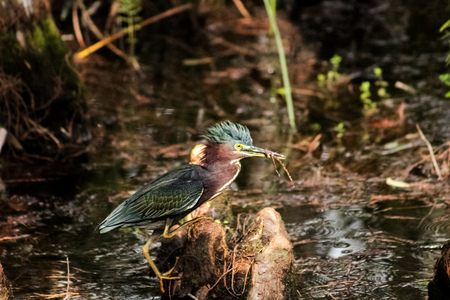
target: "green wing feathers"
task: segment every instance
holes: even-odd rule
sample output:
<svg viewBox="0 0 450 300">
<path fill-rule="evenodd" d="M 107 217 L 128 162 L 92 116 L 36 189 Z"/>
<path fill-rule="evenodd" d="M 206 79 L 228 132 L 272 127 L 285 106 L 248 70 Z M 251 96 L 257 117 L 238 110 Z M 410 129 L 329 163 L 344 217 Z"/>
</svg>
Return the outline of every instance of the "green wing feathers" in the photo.
<svg viewBox="0 0 450 300">
<path fill-rule="evenodd" d="M 203 192 L 203 185 L 196 169 L 199 166 L 187 165 L 174 170 L 156 179 L 145 186 L 117 207 L 99 226 L 100 232 L 103 233 L 122 226 L 145 222 L 149 223 L 166 218 L 173 218 L 182 214 L 196 205 Z"/>
</svg>

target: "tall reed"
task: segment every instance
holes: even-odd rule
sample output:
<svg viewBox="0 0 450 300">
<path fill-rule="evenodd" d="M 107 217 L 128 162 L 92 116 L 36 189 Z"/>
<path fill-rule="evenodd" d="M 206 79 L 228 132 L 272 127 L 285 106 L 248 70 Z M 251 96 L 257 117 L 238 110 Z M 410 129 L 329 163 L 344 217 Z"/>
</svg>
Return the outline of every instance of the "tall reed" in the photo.
<svg viewBox="0 0 450 300">
<path fill-rule="evenodd" d="M 274 34 L 279 56 L 285 95 L 284 94 L 285 98 L 288 112 L 289 121 L 291 129 L 295 131 L 296 129 L 295 117 L 292 96 L 292 92 L 289 79 L 287 66 L 285 53 L 281 37 L 276 21 L 276 0 L 263 0 L 269 20 L 271 28 L 271 30 Z"/>
</svg>

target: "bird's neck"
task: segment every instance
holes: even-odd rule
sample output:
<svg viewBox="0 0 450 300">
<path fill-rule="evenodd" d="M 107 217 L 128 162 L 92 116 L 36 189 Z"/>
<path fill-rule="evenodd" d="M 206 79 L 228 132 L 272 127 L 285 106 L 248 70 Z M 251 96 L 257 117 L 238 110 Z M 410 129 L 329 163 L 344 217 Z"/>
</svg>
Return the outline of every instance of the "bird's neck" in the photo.
<svg viewBox="0 0 450 300">
<path fill-rule="evenodd" d="M 203 157 L 202 164 L 206 170 L 208 174 L 205 184 L 211 187 L 215 190 L 215 195 L 218 195 L 232 183 L 238 175 L 241 169 L 241 165 L 239 159 L 233 159 L 228 156 L 226 149 L 221 148 L 225 146 L 219 145 L 208 146 L 203 150 L 207 151 Z"/>
</svg>

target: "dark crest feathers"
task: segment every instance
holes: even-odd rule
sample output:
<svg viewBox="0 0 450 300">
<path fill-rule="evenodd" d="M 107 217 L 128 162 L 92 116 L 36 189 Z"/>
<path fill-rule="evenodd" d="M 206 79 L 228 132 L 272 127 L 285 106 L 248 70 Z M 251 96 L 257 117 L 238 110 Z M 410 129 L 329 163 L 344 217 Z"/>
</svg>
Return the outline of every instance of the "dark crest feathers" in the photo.
<svg viewBox="0 0 450 300">
<path fill-rule="evenodd" d="M 253 142 L 248 128 L 242 125 L 233 123 L 229 121 L 226 121 L 211 127 L 207 129 L 206 133 L 204 136 L 209 142 L 218 144 L 223 143 L 228 143 L 232 142 L 234 143 L 238 142 L 247 145 L 252 146 Z"/>
</svg>

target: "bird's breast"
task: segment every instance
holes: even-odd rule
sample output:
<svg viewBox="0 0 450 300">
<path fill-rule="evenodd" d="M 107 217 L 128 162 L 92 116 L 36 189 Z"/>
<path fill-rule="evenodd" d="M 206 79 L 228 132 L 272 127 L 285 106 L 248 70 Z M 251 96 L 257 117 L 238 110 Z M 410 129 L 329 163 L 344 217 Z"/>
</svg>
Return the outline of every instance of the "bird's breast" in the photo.
<svg viewBox="0 0 450 300">
<path fill-rule="evenodd" d="M 231 184 L 235 180 L 239 173 L 241 169 L 241 165 L 239 161 L 236 161 L 231 163 L 218 164 L 209 168 L 205 174 L 207 178 L 204 182 L 205 182 L 205 196 L 205 201 L 211 200 L 217 196 Z"/>
</svg>

